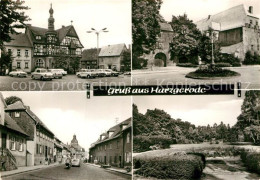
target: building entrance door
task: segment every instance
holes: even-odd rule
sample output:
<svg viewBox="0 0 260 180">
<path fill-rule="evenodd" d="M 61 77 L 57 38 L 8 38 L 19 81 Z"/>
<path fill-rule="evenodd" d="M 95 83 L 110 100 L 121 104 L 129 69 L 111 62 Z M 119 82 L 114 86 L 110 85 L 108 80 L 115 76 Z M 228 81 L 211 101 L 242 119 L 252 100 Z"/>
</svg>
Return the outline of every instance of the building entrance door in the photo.
<svg viewBox="0 0 260 180">
<path fill-rule="evenodd" d="M 1 146 L 4 150 L 6 147 L 7 134 L 3 133 L 1 135 L 2 139 L 2 143 Z"/>
<path fill-rule="evenodd" d="M 104 164 L 107 164 L 107 160 L 105 155 L 104 158 Z"/>
<path fill-rule="evenodd" d="M 47 158 L 48 152 L 48 148 L 49 147 L 45 146 L 45 158 Z"/>
</svg>

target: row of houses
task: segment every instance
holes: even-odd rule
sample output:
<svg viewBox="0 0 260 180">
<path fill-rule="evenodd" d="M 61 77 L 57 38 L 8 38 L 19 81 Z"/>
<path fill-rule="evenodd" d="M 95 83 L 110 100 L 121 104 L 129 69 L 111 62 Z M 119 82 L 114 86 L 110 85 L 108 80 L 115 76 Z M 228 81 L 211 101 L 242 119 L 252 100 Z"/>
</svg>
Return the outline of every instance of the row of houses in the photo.
<svg viewBox="0 0 260 180">
<path fill-rule="evenodd" d="M 132 129 L 131 118 L 128 119 L 114 126 L 107 130 L 107 132 L 101 134 L 96 142 L 93 143 L 89 149 L 89 162 L 99 164 L 118 167 L 122 168 L 133 165 L 132 164 Z"/>
<path fill-rule="evenodd" d="M 15 34 L 10 35 L 12 40 L 9 42 L 5 42 L 4 46 L 7 52 L 11 53 L 12 57 L 12 63 L 10 67 L 6 67 L 0 71 L 4 72 L 12 70 L 19 69 L 29 73 L 35 70 L 35 68 L 61 68 L 59 61 L 65 61 L 66 58 L 72 58 L 81 63 L 80 68 L 106 68 L 113 69 L 120 71 L 121 67 L 122 55 L 124 51 L 128 50 L 125 44 L 108 45 L 98 50 L 98 57 L 97 54 L 97 49 L 84 50 L 82 57 L 83 46 L 77 33 L 73 25 L 65 26 L 55 30 L 54 24 L 55 20 L 53 16 L 54 12 L 51 5 L 49 12 L 50 16 L 48 19 L 48 28 L 37 27 L 30 24 L 27 24 L 25 28 L 25 33 Z M 90 58 L 93 52 L 96 54 L 94 58 Z"/>
<path fill-rule="evenodd" d="M 212 28 L 216 35 L 216 40 L 220 43 L 221 47 L 221 52 L 225 54 L 232 54 L 237 57 L 243 62 L 247 51 L 250 51 L 259 55 L 260 55 L 260 38 L 259 17 L 255 16 L 253 11 L 253 7 L 251 6 L 247 9 L 245 5 L 241 4 L 218 13 L 207 17 L 195 23 L 198 29 L 202 32 L 207 31 Z M 145 54 L 144 57 L 149 60 L 148 63 L 150 65 L 154 63 L 153 60 L 155 59 L 159 59 L 163 60 L 163 66 L 167 66 L 173 64 L 172 58 L 170 54 L 170 44 L 174 37 L 174 32 L 169 22 L 160 22 L 160 33 L 157 38 L 157 41 L 155 46 L 155 50 L 149 54 Z"/>
<path fill-rule="evenodd" d="M 84 157 L 84 148 L 75 147 L 75 143 L 72 143 L 76 140 L 72 140 L 70 145 L 66 145 L 59 140 L 54 134 L 40 119 L 30 108 L 31 107 L 24 105 L 20 100 L 14 103 L 9 105 L 6 104 L 4 99 L 2 93 L 0 93 L 0 148 L 1 150 L 0 155 L 0 159 L 1 163 L 0 166 L 1 170 L 12 170 L 18 167 L 23 166 L 31 166 L 45 164 L 47 158 L 49 162 L 55 162 L 59 158 L 61 158 L 69 154 L 75 155 L 81 153 L 81 157 Z M 75 135 L 73 139 L 77 139 Z"/>
</svg>

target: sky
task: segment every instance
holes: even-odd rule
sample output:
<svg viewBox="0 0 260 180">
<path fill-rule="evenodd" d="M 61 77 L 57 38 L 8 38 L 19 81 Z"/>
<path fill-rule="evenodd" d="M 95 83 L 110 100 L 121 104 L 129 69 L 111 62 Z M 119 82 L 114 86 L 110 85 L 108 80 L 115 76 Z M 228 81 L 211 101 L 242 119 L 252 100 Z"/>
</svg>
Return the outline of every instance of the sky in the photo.
<svg viewBox="0 0 260 180">
<path fill-rule="evenodd" d="M 131 0 L 25 0 L 25 4 L 32 9 L 26 11 L 26 15 L 30 16 L 31 21 L 27 22 L 27 23 L 37 27 L 48 28 L 48 22 L 50 5 L 51 3 L 54 11 L 55 24 L 55 29 L 59 29 L 64 25 L 66 26 L 71 25 L 71 19 L 72 21 L 77 33 L 85 49 L 89 48 L 93 48 L 97 46 L 97 37 L 95 33 L 85 33 L 93 28 L 100 30 L 106 27 L 109 32 L 104 33 L 100 33 L 99 43 L 99 47 L 115 44 L 124 43 L 127 45 L 131 44 Z"/>
<path fill-rule="evenodd" d="M 230 8 L 241 4 L 243 4 L 246 6 L 247 10 L 249 6 L 253 6 L 254 15 L 255 15 L 260 18 L 260 1 L 258 0 L 163 0 L 163 4 L 162 4 L 160 12 L 163 17 L 164 17 L 166 21 L 171 21 L 172 15 L 177 16 L 182 15 L 185 13 L 187 14 L 189 19 L 193 20 L 193 22 L 196 22 L 207 17 L 209 16 L 207 15 L 213 15 Z"/>
<path fill-rule="evenodd" d="M 133 103 L 136 104 L 140 113 L 145 114 L 148 109 L 155 109 L 155 108 L 163 110 L 169 114 L 175 119 L 181 118 L 183 121 L 187 121 L 197 126 L 200 125 L 212 125 L 215 123 L 219 124 L 222 120 L 226 124 L 234 125 L 237 121 L 237 118 L 241 112 L 241 106 L 243 102 L 243 98 L 239 98 L 234 95 L 185 95 L 174 95 L 170 96 L 133 96 Z"/>
<path fill-rule="evenodd" d="M 86 92 L 2 92 L 4 97 L 17 96 L 21 98 L 26 106 L 30 106 L 30 108 L 42 121 L 63 143 L 70 143 L 75 133 L 80 145 L 88 151 L 90 145 L 96 141 L 99 137 L 99 135 L 118 123 L 127 119 L 132 116 L 132 109 L 131 98 L 130 96 L 124 97 L 91 97 L 90 99 L 86 99 Z"/>
</svg>

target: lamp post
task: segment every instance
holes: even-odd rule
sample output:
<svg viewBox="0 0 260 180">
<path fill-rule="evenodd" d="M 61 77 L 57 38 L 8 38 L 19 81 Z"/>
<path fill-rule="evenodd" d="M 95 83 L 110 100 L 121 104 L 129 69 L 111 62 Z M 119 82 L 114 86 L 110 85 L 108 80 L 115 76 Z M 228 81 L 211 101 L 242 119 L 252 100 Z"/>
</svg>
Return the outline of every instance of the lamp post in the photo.
<svg viewBox="0 0 260 180">
<path fill-rule="evenodd" d="M 99 34 L 102 32 L 110 32 L 106 29 L 108 28 L 104 28 L 100 30 L 96 30 L 95 28 L 91 28 L 91 30 L 86 32 L 89 33 L 95 33 L 97 36 L 97 65 L 99 69 L 99 57 L 98 53 L 99 45 Z"/>
</svg>

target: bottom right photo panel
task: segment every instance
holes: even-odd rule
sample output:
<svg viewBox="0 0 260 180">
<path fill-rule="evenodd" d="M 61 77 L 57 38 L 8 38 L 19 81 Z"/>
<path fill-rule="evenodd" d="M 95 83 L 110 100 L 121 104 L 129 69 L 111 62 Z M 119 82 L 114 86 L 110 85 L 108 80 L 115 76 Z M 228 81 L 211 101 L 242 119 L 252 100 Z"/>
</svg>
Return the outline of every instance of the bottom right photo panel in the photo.
<svg viewBox="0 0 260 180">
<path fill-rule="evenodd" d="M 260 91 L 251 90 L 249 91 L 242 91 L 241 96 L 236 95 L 199 95 L 189 96 L 185 95 L 161 96 L 133 96 L 133 179 L 137 180 L 176 179 L 222 180 L 239 179 L 260 179 L 260 153 L 260 134 Z"/>
</svg>

